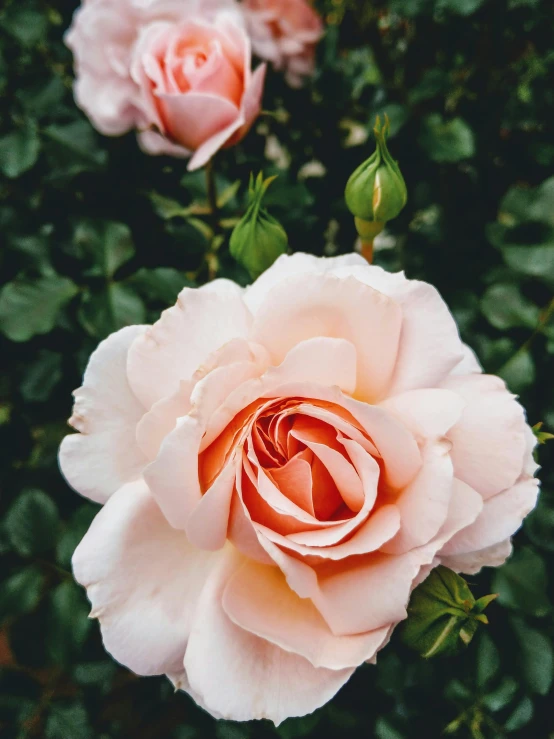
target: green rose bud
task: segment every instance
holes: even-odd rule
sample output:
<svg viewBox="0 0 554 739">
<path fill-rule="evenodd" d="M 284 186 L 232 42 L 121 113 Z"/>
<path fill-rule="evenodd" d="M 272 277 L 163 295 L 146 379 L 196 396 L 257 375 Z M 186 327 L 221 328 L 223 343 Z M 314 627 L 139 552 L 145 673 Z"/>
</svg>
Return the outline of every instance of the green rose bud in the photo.
<svg viewBox="0 0 554 739">
<path fill-rule="evenodd" d="M 262 199 L 267 189 L 275 177 L 270 177 L 264 181 L 261 171 L 255 181 L 251 174 L 249 188 L 250 201 L 246 213 L 233 230 L 230 240 L 230 251 L 232 256 L 247 269 L 253 280 L 273 264 L 277 257 L 286 252 L 288 247 L 288 239 L 285 231 L 278 221 L 269 214 L 261 205 Z"/>
<path fill-rule="evenodd" d="M 408 608 L 408 618 L 402 628 L 402 639 L 409 646 L 419 652 L 422 657 L 427 658 L 439 655 L 453 655 L 469 644 L 480 623 L 488 624 L 488 620 L 483 611 L 498 595 L 490 594 L 476 600 L 464 579 L 444 566 L 439 566 L 433 570 L 426 580 L 417 587 L 412 594 Z"/>
<path fill-rule="evenodd" d="M 376 150 L 371 157 L 359 166 L 350 177 L 346 185 L 345 196 L 347 205 L 352 214 L 358 219 L 357 223 L 358 232 L 363 239 L 364 235 L 360 230 L 360 225 L 358 221 L 365 222 L 379 223 L 382 229 L 385 223 L 398 215 L 407 202 L 407 189 L 402 175 L 397 163 L 391 157 L 386 142 L 389 131 L 389 120 L 385 115 L 385 123 L 382 127 L 378 116 L 374 130 L 377 146 Z"/>
</svg>

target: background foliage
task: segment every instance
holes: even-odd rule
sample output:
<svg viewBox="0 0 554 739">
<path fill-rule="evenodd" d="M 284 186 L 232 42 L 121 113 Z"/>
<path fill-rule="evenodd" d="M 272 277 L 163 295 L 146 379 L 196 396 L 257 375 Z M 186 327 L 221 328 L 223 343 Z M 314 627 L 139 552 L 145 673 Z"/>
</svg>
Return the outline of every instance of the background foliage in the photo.
<svg viewBox="0 0 554 739">
<path fill-rule="evenodd" d="M 516 538 L 516 554 L 502 569 L 470 579 L 476 597 L 494 589 L 501 595 L 488 611 L 491 624 L 461 657 L 424 663 L 395 638 L 374 667 L 363 667 L 330 705 L 307 718 L 282 724 L 215 722 L 162 678 L 137 679 L 103 652 L 97 624 L 87 619 L 88 603 L 70 575 L 70 555 L 97 510 L 68 489 L 57 469 L 56 452 L 87 357 L 101 338 L 125 324 L 154 320 L 184 284 L 200 283 L 215 273 L 245 282 L 246 276 L 229 258 L 225 232 L 212 241 L 204 218 L 206 194 L 203 173 L 187 174 L 181 161 L 142 156 L 132 134 L 119 140 L 99 137 L 72 102 L 71 58 L 61 39 L 76 4 L 73 0 L 4 0 L 0 10 L 0 239 L 0 350 L 1 550 L 4 576 L 0 588 L 0 736 L 58 739 L 247 739 L 313 737 L 416 739 L 442 736 L 532 739 L 554 737 L 552 710 L 553 650 L 554 494 L 551 449 L 540 448 L 544 486 L 540 504 Z M 348 174 L 371 151 L 367 138 L 376 114 L 387 111 L 392 123 L 391 151 L 400 162 L 411 195 L 406 210 L 379 240 L 376 262 L 435 283 L 456 314 L 464 339 L 474 347 L 486 370 L 500 373 L 528 407 L 529 420 L 554 428 L 554 303 L 554 165 L 553 18 L 550 0 L 330 0 L 319 5 L 330 26 L 319 50 L 319 70 L 312 86 L 298 92 L 288 89 L 278 74 L 269 75 L 264 104 L 268 112 L 239 148 L 224 153 L 216 165 L 226 227 L 241 213 L 249 170 L 280 174 L 265 202 L 286 227 L 293 249 L 329 254 L 351 251 L 356 233 L 341 196 Z"/>
</svg>

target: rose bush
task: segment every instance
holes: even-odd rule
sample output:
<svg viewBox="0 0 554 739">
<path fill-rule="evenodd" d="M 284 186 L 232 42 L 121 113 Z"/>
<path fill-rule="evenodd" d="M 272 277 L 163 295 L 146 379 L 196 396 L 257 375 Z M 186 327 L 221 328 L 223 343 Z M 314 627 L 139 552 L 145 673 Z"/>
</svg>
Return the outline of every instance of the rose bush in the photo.
<svg viewBox="0 0 554 739">
<path fill-rule="evenodd" d="M 252 73 L 250 41 L 244 29 L 242 16 L 234 3 L 224 0 L 199 2 L 176 0 L 124 0 L 115 4 L 110 0 L 89 0 L 80 7 L 66 36 L 66 42 L 74 54 L 76 78 L 75 98 L 99 131 L 107 135 L 118 135 L 133 129 L 138 129 L 140 146 L 149 153 L 191 156 L 189 170 L 204 165 L 219 148 L 237 143 L 247 132 L 260 111 L 265 69 L 263 64 Z"/>
<path fill-rule="evenodd" d="M 462 344 L 450 312 L 433 286 L 370 266 L 355 254 L 326 260 L 301 254 L 281 258 L 247 290 L 223 279 L 182 293 L 155 325 L 126 327 L 102 342 L 90 359 L 70 422 L 79 432 L 63 440 L 59 463 L 69 483 L 82 494 L 104 505 L 73 557 L 74 573 L 86 588 L 108 652 L 140 675 L 165 674 L 215 716 L 239 720 L 266 717 L 278 723 L 287 717 L 306 714 L 329 700 L 363 661 L 372 662 L 405 614 L 411 590 L 439 563 L 466 573 L 503 562 L 511 550 L 510 538 L 535 503 L 538 489 L 532 452 L 535 440 L 520 406 L 498 378 L 484 375 L 471 352 Z"/>
<path fill-rule="evenodd" d="M 243 0 L 242 6 L 255 53 L 260 57 L 272 63 L 276 69 L 284 70 L 287 82 L 293 87 L 299 87 L 305 78 L 314 74 L 316 45 L 323 35 L 323 24 L 321 18 L 310 4 L 305 0 Z"/>
</svg>

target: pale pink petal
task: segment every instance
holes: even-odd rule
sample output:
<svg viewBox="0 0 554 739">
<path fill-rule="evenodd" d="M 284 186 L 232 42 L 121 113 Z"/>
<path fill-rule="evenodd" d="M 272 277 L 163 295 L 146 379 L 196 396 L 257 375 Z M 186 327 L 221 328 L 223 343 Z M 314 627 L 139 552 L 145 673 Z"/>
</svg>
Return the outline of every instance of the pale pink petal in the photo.
<svg viewBox="0 0 554 739">
<path fill-rule="evenodd" d="M 193 386 L 192 380 L 180 380 L 178 389 L 171 395 L 156 402 L 146 414 L 140 420 L 136 428 L 136 438 L 139 446 L 150 462 L 156 458 L 164 438 L 175 428 L 178 418 L 186 415 L 192 408 L 190 397 Z"/>
<path fill-rule="evenodd" d="M 354 559 L 347 569 L 342 562 L 328 564 L 326 574 L 318 572 L 318 589 L 312 599 L 334 634 L 339 635 L 355 634 L 378 629 L 403 620 L 407 614 L 406 609 L 412 587 L 412 583 L 419 571 L 421 565 L 429 563 L 433 557 L 424 552 L 410 552 L 400 555 L 372 554 Z"/>
<path fill-rule="evenodd" d="M 395 365 L 401 321 L 401 312 L 397 303 L 353 278 L 339 279 L 331 275 L 310 275 L 293 275 L 285 282 L 281 282 L 274 286 L 256 313 L 252 330 L 252 339 L 264 344 L 275 363 L 282 362 L 290 350 L 300 342 L 317 337 L 328 337 L 348 340 L 355 346 L 357 354 L 357 381 L 356 396 L 366 401 L 374 401 L 382 398 L 390 384 Z"/>
<path fill-rule="evenodd" d="M 461 481 L 455 478 L 452 485 L 452 492 L 446 520 L 440 529 L 437 535 L 428 545 L 435 551 L 440 552 L 445 543 L 449 542 L 453 536 L 473 523 L 482 512 L 484 504 L 481 496 L 469 486 Z"/>
<path fill-rule="evenodd" d="M 172 529 L 163 516 L 144 483 L 138 481 L 124 486 L 112 496 L 94 520 L 89 530 L 73 555 L 73 568 L 76 580 L 85 587 L 92 606 L 91 616 L 99 619 L 105 647 L 115 659 L 139 674 L 150 675 L 178 671 L 181 667 L 199 596 L 217 555 L 208 554 L 191 546 L 183 532 Z"/>
<path fill-rule="evenodd" d="M 349 667 L 356 667 L 373 656 L 387 636 L 388 628 L 362 634 L 343 636 L 334 636 L 325 621 L 310 600 L 300 598 L 289 588 L 283 575 L 277 567 L 247 561 L 230 579 L 223 593 L 223 608 L 228 617 L 239 627 L 268 641 L 286 651 L 304 657 L 314 666 L 338 670 Z"/>
<path fill-rule="evenodd" d="M 503 541 L 480 550 L 463 554 L 457 554 L 449 556 L 439 556 L 441 564 L 455 571 L 471 575 L 475 574 L 481 570 L 483 566 L 496 567 L 501 566 L 512 553 L 512 546 L 511 539 L 509 538 Z"/>
<path fill-rule="evenodd" d="M 390 412 L 397 418 L 421 441 L 428 439 L 436 439 L 445 436 L 455 423 L 459 420 L 466 403 L 462 397 L 455 392 L 437 388 L 413 390 L 388 398 L 379 405 Z"/>
<path fill-rule="evenodd" d="M 509 392 L 500 378 L 487 375 L 471 374 L 473 375 L 449 377 L 441 385 L 459 394 L 468 403 L 459 422 L 449 431 L 448 436 L 453 445 L 451 454 L 456 476 L 478 491 L 485 499 L 513 485 L 521 473 L 523 456 L 526 448 L 524 411 Z"/>
<path fill-rule="evenodd" d="M 243 122 L 224 145 L 226 147 L 232 146 L 239 142 L 248 132 L 259 115 L 260 114 L 266 70 L 266 65 L 262 64 L 254 72 L 248 85 L 245 89 L 241 105 L 241 116 Z"/>
<path fill-rule="evenodd" d="M 367 265 L 363 267 L 345 267 L 335 273 L 345 278 L 350 275 L 390 297 L 402 307 L 402 327 L 397 361 L 392 382 L 388 394 L 392 395 L 418 388 L 433 387 L 441 380 L 463 359 L 463 348 L 454 319 L 439 293 L 432 285 L 415 280 L 408 280 L 403 273 L 389 273 L 377 266 Z"/>
<path fill-rule="evenodd" d="M 197 289 L 185 288 L 180 294 L 175 306 L 165 311 L 157 322 L 141 337 L 135 341 L 129 352 L 128 372 L 131 388 L 148 409 L 157 401 L 174 393 L 178 388 L 180 381 L 189 379 L 210 354 L 232 339 L 248 336 L 251 320 L 249 312 L 242 300 L 240 287 L 228 280 L 217 280 Z"/>
<path fill-rule="evenodd" d="M 191 91 L 185 94 L 175 94 L 157 93 L 159 106 L 166 130 L 169 136 L 176 142 L 190 150 L 197 150 L 211 138 L 229 129 L 236 130 L 243 122 L 238 108 L 228 99 L 215 95 Z"/>
<path fill-rule="evenodd" d="M 189 541 L 194 545 L 200 548 L 214 551 L 223 547 L 226 541 L 232 495 L 235 487 L 235 474 L 236 462 L 232 461 L 227 464 L 190 514 L 185 528 Z"/>
<path fill-rule="evenodd" d="M 145 411 L 129 385 L 126 369 L 127 357 L 130 345 L 148 329 L 144 326 L 129 326 L 115 333 L 102 342 L 91 356 L 84 375 L 82 387 L 76 390 L 73 414 L 69 422 L 79 433 L 65 437 L 59 450 L 59 463 L 62 471 L 70 485 L 83 495 L 97 502 L 104 503 L 112 493 L 124 484 L 137 478 L 147 463 L 146 458 L 135 441 L 135 428 Z"/>
<path fill-rule="evenodd" d="M 464 554 L 482 550 L 503 541 L 514 534 L 520 527 L 526 515 L 534 508 L 539 490 L 539 481 L 533 478 L 527 478 L 518 482 L 512 487 L 486 500 L 482 512 L 474 523 L 461 531 L 442 547 L 441 554 L 445 556 Z"/>
<path fill-rule="evenodd" d="M 140 131 L 137 135 L 137 139 L 140 147 L 145 153 L 155 156 L 169 156 L 183 159 L 191 156 L 191 151 L 180 145 L 174 143 L 155 130 L 147 129 L 149 130 Z"/>
<path fill-rule="evenodd" d="M 350 254 L 322 259 L 306 253 L 298 252 L 291 255 L 282 255 L 246 289 L 244 296 L 245 302 L 254 315 L 264 301 L 267 294 L 278 283 L 287 282 L 290 277 L 307 274 L 322 274 L 335 271 L 343 267 L 367 265 L 366 259 L 356 254 Z"/>
<path fill-rule="evenodd" d="M 451 499 L 453 483 L 453 468 L 449 453 L 451 445 L 446 441 L 428 442 L 423 451 L 423 465 L 417 476 L 398 496 L 395 501 L 401 515 L 401 528 L 395 538 L 383 547 L 383 551 L 395 554 L 403 553 L 429 542 L 438 532 L 446 520 Z"/>
<path fill-rule="evenodd" d="M 329 701 L 352 674 L 353 668 L 334 670 L 313 667 L 307 659 L 284 650 L 234 624 L 223 610 L 222 599 L 227 582 L 237 568 L 237 562 L 228 562 L 208 578 L 196 610 L 195 619 L 186 651 L 184 665 L 192 689 L 198 694 L 209 711 L 213 711 L 227 719 L 238 721 L 267 718 L 277 725 L 287 718 L 307 714 Z M 218 672 L 214 680 L 214 666 Z"/>
<path fill-rule="evenodd" d="M 483 370 L 474 351 L 470 347 L 465 344 L 462 345 L 463 356 L 462 360 L 451 370 L 450 375 L 464 375 L 476 373 L 482 373 Z"/>
</svg>

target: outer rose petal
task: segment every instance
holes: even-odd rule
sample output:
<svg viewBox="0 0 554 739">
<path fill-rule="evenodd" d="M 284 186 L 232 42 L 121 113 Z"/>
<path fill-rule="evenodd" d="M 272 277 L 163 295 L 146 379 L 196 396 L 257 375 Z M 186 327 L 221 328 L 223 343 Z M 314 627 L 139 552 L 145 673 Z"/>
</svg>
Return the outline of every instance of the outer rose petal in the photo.
<svg viewBox="0 0 554 739">
<path fill-rule="evenodd" d="M 388 392 L 389 397 L 412 389 L 433 387 L 451 371 L 462 359 L 464 355 L 463 346 L 454 320 L 448 308 L 436 288 L 427 283 L 414 280 L 408 280 L 403 273 L 389 273 L 378 267 L 366 264 L 363 268 L 354 267 L 337 270 L 337 274 L 342 277 L 351 275 L 387 295 L 400 304 L 402 308 L 402 329 L 396 366 L 393 380 Z"/>
<path fill-rule="evenodd" d="M 210 712 L 214 711 L 227 719 L 238 721 L 266 718 L 278 725 L 288 717 L 306 715 L 331 699 L 353 672 L 354 668 L 335 670 L 314 667 L 303 657 L 288 652 L 235 625 L 226 614 L 222 605 L 223 592 L 230 577 L 240 564 L 236 557 L 227 557 L 220 568 L 209 577 L 198 603 L 196 614 L 185 656 L 184 665 L 191 688 L 199 695 Z M 217 679 L 214 679 L 213 666 L 217 666 Z"/>
<path fill-rule="evenodd" d="M 338 279 L 330 275 L 303 275 L 290 277 L 286 282 L 278 283 L 271 291 L 256 313 L 252 330 L 252 339 L 264 344 L 275 362 L 281 362 L 289 350 L 299 342 L 313 337 L 324 336 L 347 339 L 357 349 L 358 365 L 356 397 L 366 401 L 374 401 L 382 398 L 390 383 L 395 364 L 401 321 L 400 309 L 396 303 L 375 290 L 354 279 Z"/>
<path fill-rule="evenodd" d="M 81 433 L 66 436 L 59 450 L 59 463 L 62 471 L 70 485 L 83 495 L 99 503 L 104 503 L 115 490 L 139 476 L 147 461 L 135 440 L 135 428 L 145 410 L 130 388 L 126 372 L 128 350 L 133 341 L 145 333 L 147 326 L 132 326 L 121 329 L 102 342 L 91 356 L 83 380 L 83 386 L 74 392 L 75 402 L 73 413 L 69 423 Z"/>
<path fill-rule="evenodd" d="M 334 636 L 314 605 L 307 599 L 300 599 L 288 586 L 283 575 L 278 568 L 247 561 L 230 580 L 223 593 L 223 608 L 231 620 L 240 627 L 288 651 L 306 658 L 315 667 L 325 667 L 334 670 L 357 666 L 373 656 L 387 636 L 388 628 L 366 633 L 340 637 Z"/>
<path fill-rule="evenodd" d="M 183 288 L 175 306 L 165 311 L 157 322 L 139 339 L 134 343 L 129 352 L 128 367 L 129 382 L 138 398 L 149 408 L 157 401 L 172 394 L 178 389 L 180 380 L 189 379 L 210 354 L 235 337 L 247 337 L 251 322 L 251 315 L 241 299 L 241 289 L 230 280 L 218 279 L 198 289 Z"/>
<path fill-rule="evenodd" d="M 472 374 L 472 375 L 448 377 L 441 386 L 457 393 L 466 401 L 467 405 L 459 421 L 447 434 L 453 445 L 451 455 L 456 476 L 481 493 L 485 499 L 513 485 L 522 472 L 522 459 L 526 448 L 525 423 L 524 411 L 507 390 L 505 384 L 500 378 L 487 375 Z"/>
<path fill-rule="evenodd" d="M 99 618 L 105 647 L 120 662 L 139 674 L 149 675 L 180 671 L 198 598 L 217 555 L 212 555 L 192 547 L 183 532 L 171 529 L 142 480 L 121 487 L 108 502 L 97 516 L 73 556 L 74 577 L 85 587 L 92 606 L 91 616 Z"/>
<path fill-rule="evenodd" d="M 526 515 L 534 508 L 539 490 L 539 481 L 533 478 L 528 478 L 520 481 L 510 488 L 486 500 L 482 512 L 475 522 L 452 538 L 441 550 L 441 554 L 447 556 L 476 552 L 495 545 L 513 535 L 520 527 Z M 487 564 L 484 560 L 481 566 Z"/>
<path fill-rule="evenodd" d="M 445 566 L 457 572 L 461 572 L 472 575 L 480 571 L 484 566 L 495 567 L 502 565 L 510 555 L 512 551 L 512 547 L 511 538 L 508 539 L 475 552 L 439 557 L 441 563 Z"/>
</svg>

